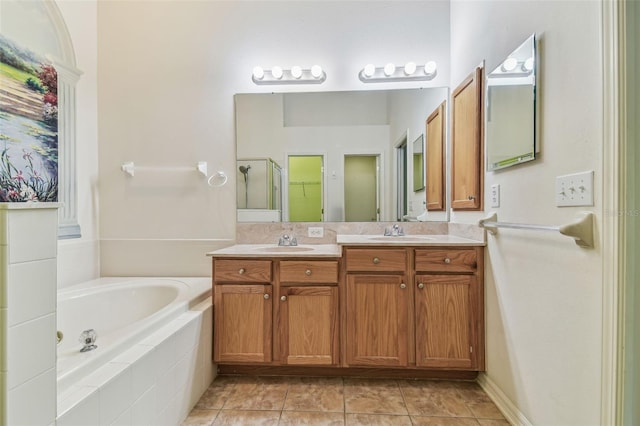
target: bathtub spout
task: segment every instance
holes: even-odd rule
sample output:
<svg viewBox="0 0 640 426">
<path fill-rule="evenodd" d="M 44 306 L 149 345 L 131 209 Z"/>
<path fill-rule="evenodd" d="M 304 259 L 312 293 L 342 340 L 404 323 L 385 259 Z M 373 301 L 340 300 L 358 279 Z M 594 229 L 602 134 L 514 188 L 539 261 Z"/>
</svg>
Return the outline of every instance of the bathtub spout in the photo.
<svg viewBox="0 0 640 426">
<path fill-rule="evenodd" d="M 84 345 L 80 352 L 85 352 L 97 349 L 97 345 L 94 344 L 97 338 L 97 334 L 94 329 L 89 329 L 82 332 L 78 341 Z"/>
</svg>

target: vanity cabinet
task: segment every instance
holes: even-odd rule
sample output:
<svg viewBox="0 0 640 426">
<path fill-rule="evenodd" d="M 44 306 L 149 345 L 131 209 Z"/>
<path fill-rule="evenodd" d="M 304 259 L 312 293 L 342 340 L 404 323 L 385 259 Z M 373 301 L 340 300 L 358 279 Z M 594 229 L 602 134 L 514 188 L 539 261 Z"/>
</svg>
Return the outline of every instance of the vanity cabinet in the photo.
<svg viewBox="0 0 640 426">
<path fill-rule="evenodd" d="M 375 249 L 347 248 L 345 251 L 346 277 L 346 363 L 350 366 L 376 366 L 399 367 L 406 366 L 408 362 L 408 336 L 410 291 L 407 285 L 407 253 L 405 249 Z"/>
<path fill-rule="evenodd" d="M 338 321 L 339 315 L 338 294 L 339 262 L 335 260 L 283 260 L 274 258 L 269 260 L 241 259 L 219 259 L 213 258 L 214 327 L 214 361 L 221 363 L 244 364 L 293 365 L 337 365 L 339 361 L 339 336 Z"/>
<path fill-rule="evenodd" d="M 272 303 L 273 287 L 271 283 L 271 262 L 260 260 L 214 260 L 213 274 L 214 286 L 214 361 L 221 362 L 265 363 L 272 361 Z"/>
<path fill-rule="evenodd" d="M 478 371 L 484 369 L 484 292 L 482 282 L 483 249 L 479 248 L 433 249 L 415 249 L 415 280 L 416 366 L 421 367 L 461 369 Z"/>
<path fill-rule="evenodd" d="M 345 349 L 347 366 L 407 367 L 475 371 L 484 369 L 482 258 L 483 248 L 367 248 L 346 247 L 344 251 L 346 262 L 346 313 L 345 318 L 346 338 Z"/>
<path fill-rule="evenodd" d="M 337 365 L 339 360 L 339 339 L 338 320 L 339 316 L 338 291 L 338 261 L 281 260 L 279 264 L 279 304 L 276 317 L 278 334 L 279 359 L 282 364 L 291 365 Z"/>
</svg>

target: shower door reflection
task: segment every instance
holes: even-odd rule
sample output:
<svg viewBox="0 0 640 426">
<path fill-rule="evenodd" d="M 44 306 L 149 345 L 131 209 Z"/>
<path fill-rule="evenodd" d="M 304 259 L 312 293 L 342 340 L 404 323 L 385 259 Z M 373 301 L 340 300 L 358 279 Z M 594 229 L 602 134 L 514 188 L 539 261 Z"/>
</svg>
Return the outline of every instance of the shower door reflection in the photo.
<svg viewBox="0 0 640 426">
<path fill-rule="evenodd" d="M 282 174 L 281 167 L 270 158 L 237 159 L 237 198 L 238 220 L 244 221 L 269 222 L 281 221 L 282 197 Z"/>
</svg>

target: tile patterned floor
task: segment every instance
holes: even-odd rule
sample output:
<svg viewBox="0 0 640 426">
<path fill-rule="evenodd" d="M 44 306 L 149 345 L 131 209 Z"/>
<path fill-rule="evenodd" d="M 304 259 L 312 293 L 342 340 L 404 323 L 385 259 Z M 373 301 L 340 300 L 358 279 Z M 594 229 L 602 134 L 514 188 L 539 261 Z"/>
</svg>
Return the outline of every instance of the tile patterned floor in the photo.
<svg viewBox="0 0 640 426">
<path fill-rule="evenodd" d="M 477 384 L 469 382 L 422 380 L 398 380 L 351 378 L 264 377 L 220 376 L 213 382 L 184 422 L 182 426 L 211 425 L 417 425 L 442 426 L 509 426 L 507 422 L 494 404 Z"/>
</svg>

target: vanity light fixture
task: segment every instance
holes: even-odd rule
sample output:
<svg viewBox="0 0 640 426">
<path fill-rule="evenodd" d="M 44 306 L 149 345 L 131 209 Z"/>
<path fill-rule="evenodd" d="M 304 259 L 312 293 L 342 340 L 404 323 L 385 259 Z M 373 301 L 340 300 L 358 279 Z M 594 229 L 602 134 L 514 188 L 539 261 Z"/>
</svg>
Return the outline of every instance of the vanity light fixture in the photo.
<svg viewBox="0 0 640 426">
<path fill-rule="evenodd" d="M 253 69 L 252 80 L 255 84 L 261 85 L 272 84 L 322 84 L 326 79 L 326 74 L 320 65 L 314 65 L 309 69 L 304 69 L 299 66 L 294 66 L 289 70 L 276 65 L 270 70 L 266 70 L 259 66 L 257 66 Z"/>
<path fill-rule="evenodd" d="M 508 72 L 512 71 L 516 68 L 518 63 L 517 59 L 513 58 L 514 57 L 509 57 L 503 62 L 502 67 L 503 71 Z"/>
<path fill-rule="evenodd" d="M 526 72 L 530 72 L 533 70 L 534 66 L 534 61 L 533 57 L 528 57 L 530 58 L 526 59 L 522 66 L 522 70 Z"/>
<path fill-rule="evenodd" d="M 377 67 L 372 64 L 368 64 L 359 72 L 359 79 L 363 82 L 367 83 L 374 82 L 390 82 L 413 81 L 425 81 L 432 80 L 437 74 L 437 64 L 433 61 L 429 61 L 422 65 L 418 65 L 414 62 L 407 62 L 404 66 L 398 67 L 392 63 L 388 63 L 383 67 Z"/>
</svg>

